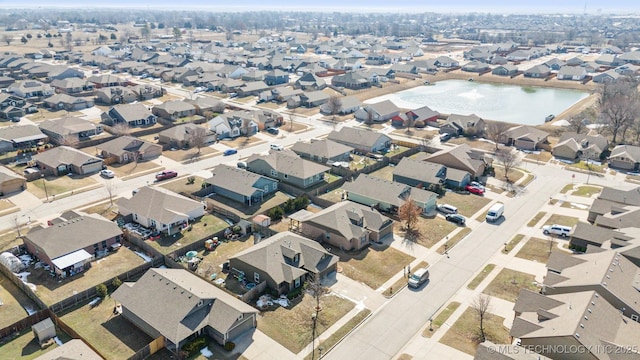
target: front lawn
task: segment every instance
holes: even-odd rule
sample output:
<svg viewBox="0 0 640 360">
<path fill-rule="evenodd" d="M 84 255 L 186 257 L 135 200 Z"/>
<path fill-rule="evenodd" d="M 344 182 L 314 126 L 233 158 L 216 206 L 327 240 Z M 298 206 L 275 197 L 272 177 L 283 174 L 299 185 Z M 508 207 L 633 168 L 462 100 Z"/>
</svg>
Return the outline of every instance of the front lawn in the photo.
<svg viewBox="0 0 640 360">
<path fill-rule="evenodd" d="M 556 240 L 548 240 L 537 238 L 530 238 L 515 256 L 517 257 L 538 262 L 542 263 L 546 263 L 549 257 L 551 252 L 556 248 Z"/>
<path fill-rule="evenodd" d="M 312 339 L 312 322 L 311 313 L 313 315 L 316 302 L 312 296 L 307 294 L 292 301 L 289 308 L 285 308 L 279 306 L 273 310 L 265 311 L 258 316 L 258 329 L 270 338 L 274 340 L 295 354 L 299 353 L 304 347 L 311 343 Z M 346 315 L 354 307 L 353 303 L 341 297 L 329 294 L 321 297 L 320 302 L 322 309 L 318 315 L 316 326 L 316 338 L 337 321 Z"/>
<path fill-rule="evenodd" d="M 556 214 L 552 214 L 547 220 L 544 224 L 545 225 L 551 225 L 555 224 L 567 226 L 572 227 L 576 225 L 579 221 L 579 219 L 575 217 L 568 216 Z"/>
<path fill-rule="evenodd" d="M 412 233 L 407 234 L 403 227 L 398 224 L 394 227 L 394 233 L 404 239 L 405 241 L 418 243 L 419 245 L 430 248 L 444 238 L 450 233 L 458 227 L 456 225 L 446 220 L 443 217 L 437 216 L 433 218 L 428 218 L 420 217 L 415 225 Z"/>
<path fill-rule="evenodd" d="M 422 336 L 429 338 L 440 328 L 457 309 L 461 304 L 458 302 L 451 302 L 433 319 L 429 327 L 423 331 Z"/>
<path fill-rule="evenodd" d="M 174 192 L 179 194 L 182 193 L 190 194 L 194 192 L 198 191 L 202 189 L 202 185 L 205 179 L 201 177 L 197 176 L 186 176 L 188 177 L 182 177 L 176 180 L 165 182 L 158 186 L 163 188 Z M 188 181 L 191 177 L 193 178 L 193 182 Z"/>
<path fill-rule="evenodd" d="M 256 145 L 265 141 L 263 141 L 256 137 L 249 137 L 241 136 L 234 139 L 223 139 L 219 142 L 231 148 L 242 148 L 250 146 Z"/>
<path fill-rule="evenodd" d="M 481 341 L 478 316 L 473 308 L 468 307 L 461 316 L 447 332 L 439 342 L 471 355 L 475 354 L 477 346 Z M 484 320 L 484 329 L 486 340 L 490 341 L 496 344 L 510 344 L 509 329 L 505 328 L 503 324 L 505 319 L 499 316 L 486 312 Z"/>
<path fill-rule="evenodd" d="M 575 190 L 570 194 L 572 195 L 585 197 L 589 198 L 596 194 L 598 194 L 602 191 L 602 187 L 597 186 L 583 185 L 584 186 L 579 186 L 577 190 Z"/>
<path fill-rule="evenodd" d="M 491 200 L 487 198 L 480 196 L 472 194 L 462 194 L 454 192 L 447 191 L 443 197 L 437 200 L 439 204 L 447 204 L 455 206 L 458 210 L 458 213 L 467 217 L 471 217 L 490 202 Z"/>
<path fill-rule="evenodd" d="M 200 149 L 199 153 L 197 148 L 183 149 L 178 149 L 166 151 L 162 152 L 164 156 L 178 162 L 189 161 L 197 161 L 201 159 L 218 155 L 222 152 L 217 151 L 211 147 L 205 146 Z"/>
<path fill-rule="evenodd" d="M 54 200 L 57 195 L 59 199 L 59 195 L 72 192 L 77 193 L 93 189 L 100 186 L 95 180 L 88 176 L 79 177 L 75 176 L 72 177 L 65 175 L 57 177 L 46 177 L 44 180 L 40 179 L 32 181 L 27 183 L 27 190 L 40 199 L 46 199 L 48 195 L 49 200 Z"/>
<path fill-rule="evenodd" d="M 162 171 L 161 170 L 165 169 L 152 161 L 145 161 L 143 162 L 132 162 L 125 164 L 111 164 L 108 168 L 114 172 L 116 177 L 129 179 L 135 177 L 142 176 L 150 173 Z"/>
<path fill-rule="evenodd" d="M 373 289 L 377 289 L 394 275 L 401 271 L 406 266 L 410 264 L 415 258 L 391 247 L 381 247 L 371 246 L 363 250 L 355 253 L 341 251 L 334 248 L 331 252 L 335 255 L 339 256 L 340 260 L 338 265 L 342 270 L 343 274 L 354 280 L 365 284 Z"/>
<path fill-rule="evenodd" d="M 506 300 L 514 303 L 521 289 L 525 288 L 534 291 L 538 290 L 534 275 L 529 274 L 505 268 L 500 271 L 500 272 L 488 286 L 484 289 L 483 293 Z"/>
<path fill-rule="evenodd" d="M 509 171 L 509 180 L 513 183 L 517 182 L 519 179 L 523 177 L 525 173 L 523 171 L 513 168 Z M 494 165 L 495 174 L 495 178 L 499 180 L 505 181 L 506 179 L 505 174 L 504 167 L 498 165 Z"/>
<path fill-rule="evenodd" d="M 160 253 L 165 255 L 174 251 L 184 246 L 188 245 L 206 237 L 214 234 L 230 226 L 229 224 L 222 219 L 210 214 L 205 214 L 205 215 L 191 223 L 190 224 L 191 231 L 188 226 L 179 233 L 171 236 L 164 236 L 158 239 L 152 240 L 147 240 L 148 244 L 157 249 Z"/>
<path fill-rule="evenodd" d="M 480 283 L 492 272 L 496 265 L 494 264 L 489 264 L 484 267 L 484 268 L 467 286 L 470 290 L 475 290 Z"/>
</svg>

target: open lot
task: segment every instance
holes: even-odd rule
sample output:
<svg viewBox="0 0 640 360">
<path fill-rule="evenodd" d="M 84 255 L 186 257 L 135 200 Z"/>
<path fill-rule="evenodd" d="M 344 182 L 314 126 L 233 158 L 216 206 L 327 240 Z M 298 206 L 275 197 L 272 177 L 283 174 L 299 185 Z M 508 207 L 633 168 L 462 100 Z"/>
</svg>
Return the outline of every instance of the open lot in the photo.
<svg viewBox="0 0 640 360">
<path fill-rule="evenodd" d="M 27 309 L 35 311 L 39 309 L 36 303 L 32 300 L 17 286 L 8 278 L 4 274 L 0 273 L 0 300 L 2 303 L 0 321 L 0 328 L 3 328 L 13 324 L 29 315 L 29 311 Z"/>
<path fill-rule="evenodd" d="M 100 354 L 107 359 L 125 359 L 132 355 L 151 341 L 151 338 L 122 316 L 114 316 L 113 311 L 113 301 L 110 297 L 100 302 L 97 306 L 91 307 L 87 304 L 82 305 L 75 309 L 61 316 L 61 319 L 85 339 L 97 348 Z"/>
<path fill-rule="evenodd" d="M 258 318 L 258 329 L 277 342 L 294 353 L 298 353 L 312 341 L 312 323 L 311 314 L 315 312 L 314 309 L 316 302 L 312 296 L 307 294 L 291 301 L 290 307 L 286 308 L 278 306 L 273 310 L 263 311 Z M 322 309 L 319 313 L 317 320 L 316 332 L 316 336 L 318 336 L 328 329 L 334 323 L 345 315 L 354 307 L 353 303 L 341 297 L 329 294 L 321 297 L 320 302 Z"/>
<path fill-rule="evenodd" d="M 455 229 L 458 227 L 454 224 L 447 221 L 442 217 L 438 216 L 432 218 L 420 217 L 415 225 L 413 233 L 408 234 L 403 230 L 401 226 L 397 225 L 394 228 L 394 233 L 398 236 L 402 237 L 404 241 L 415 242 L 425 247 L 430 248 L 435 244 L 444 238 Z"/>
<path fill-rule="evenodd" d="M 479 326 L 479 318 L 473 309 L 470 306 L 453 325 L 441 339 L 440 342 L 471 355 L 475 354 L 477 346 L 481 341 Z M 484 319 L 484 328 L 486 339 L 496 344 L 509 344 L 509 330 L 503 326 L 504 318 L 487 312 Z"/>
<path fill-rule="evenodd" d="M 56 348 L 58 346 L 54 344 L 42 350 L 35 337 L 31 329 L 27 328 L 21 332 L 18 336 L 7 343 L 0 345 L 0 352 L 2 359 L 14 359 L 27 360 L 34 359 Z M 64 343 L 72 339 L 71 337 L 65 333 L 57 329 L 57 338 Z"/>
<path fill-rule="evenodd" d="M 535 282 L 535 278 L 533 275 L 506 268 L 504 268 L 485 289 L 483 293 L 500 298 L 514 303 L 521 289 L 524 288 L 534 291 L 538 291 L 538 287 Z"/>
<path fill-rule="evenodd" d="M 55 199 L 55 196 L 73 191 L 76 193 L 89 190 L 101 186 L 95 180 L 88 176 L 61 176 L 57 177 L 47 177 L 42 180 L 36 180 L 27 183 L 27 190 L 35 196 L 41 199 L 46 199 L 48 194 L 49 200 Z"/>
<path fill-rule="evenodd" d="M 51 276 L 49 271 L 40 268 L 36 269 L 31 267 L 27 270 L 32 273 L 28 276 L 28 281 L 36 285 L 36 295 L 48 305 L 52 305 L 67 298 L 72 297 L 75 292 L 80 292 L 95 286 L 100 283 L 107 282 L 131 269 L 143 264 L 144 260 L 126 247 L 122 247 L 116 253 L 112 253 L 105 257 L 92 262 L 91 268 L 74 276 L 61 279 Z"/>
<path fill-rule="evenodd" d="M 438 199 L 437 202 L 440 204 L 448 204 L 457 207 L 458 213 L 463 215 L 466 217 L 471 217 L 477 212 L 488 204 L 491 200 L 487 198 L 480 196 L 468 193 L 469 194 L 462 194 L 454 192 L 447 191 L 443 197 Z"/>
<path fill-rule="evenodd" d="M 553 239 L 549 240 L 542 239 L 533 237 L 529 239 L 516 255 L 517 257 L 538 262 L 542 263 L 546 263 L 551 253 L 556 247 L 557 242 Z"/>
<path fill-rule="evenodd" d="M 222 219 L 210 214 L 206 214 L 190 224 L 191 229 L 189 232 L 188 228 L 183 229 L 180 233 L 169 236 L 163 236 L 158 239 L 152 240 L 146 240 L 148 244 L 155 248 L 162 254 L 168 254 L 184 246 L 188 245 L 213 234 L 230 226 L 229 224 Z"/>
<path fill-rule="evenodd" d="M 332 247 L 331 253 L 335 255 L 339 256 L 340 260 L 338 265 L 344 275 L 354 280 L 365 284 L 373 289 L 377 289 L 394 275 L 401 271 L 406 266 L 410 264 L 415 258 L 391 247 L 385 246 L 371 246 L 357 253 L 348 253 Z"/>
</svg>

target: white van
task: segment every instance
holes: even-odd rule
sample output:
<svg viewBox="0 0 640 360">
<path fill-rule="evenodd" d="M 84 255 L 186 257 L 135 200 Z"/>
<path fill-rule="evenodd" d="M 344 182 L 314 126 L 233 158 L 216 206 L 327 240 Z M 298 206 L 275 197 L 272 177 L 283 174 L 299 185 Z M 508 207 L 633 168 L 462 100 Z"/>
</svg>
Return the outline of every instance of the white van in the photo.
<svg viewBox="0 0 640 360">
<path fill-rule="evenodd" d="M 569 234 L 572 228 L 568 226 L 553 224 L 554 225 L 549 225 L 543 226 L 543 233 L 546 235 L 551 235 L 549 234 L 565 237 L 569 236 Z"/>
<path fill-rule="evenodd" d="M 270 144 L 270 148 L 273 150 L 280 151 L 284 150 L 284 147 L 282 145 L 276 144 Z"/>
<path fill-rule="evenodd" d="M 485 220 L 486 219 L 487 222 L 494 222 L 501 218 L 502 217 L 504 212 L 504 204 L 499 202 L 495 204 L 488 210 Z"/>
<path fill-rule="evenodd" d="M 458 210 L 456 207 L 448 204 L 438 204 L 436 207 L 438 211 L 439 211 L 446 214 L 457 214 Z"/>
<path fill-rule="evenodd" d="M 408 286 L 410 287 L 417 288 L 419 287 L 429 279 L 429 271 L 427 267 L 423 268 L 421 268 L 416 271 L 412 274 L 410 276 L 408 280 Z"/>
</svg>

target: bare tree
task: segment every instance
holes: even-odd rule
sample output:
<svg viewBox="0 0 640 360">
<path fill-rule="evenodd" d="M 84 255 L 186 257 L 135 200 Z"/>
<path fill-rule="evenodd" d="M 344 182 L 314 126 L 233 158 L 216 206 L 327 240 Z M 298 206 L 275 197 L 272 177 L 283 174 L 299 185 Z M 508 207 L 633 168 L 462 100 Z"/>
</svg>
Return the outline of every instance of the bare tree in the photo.
<svg viewBox="0 0 640 360">
<path fill-rule="evenodd" d="M 175 39 L 177 41 L 181 38 L 182 34 L 182 32 L 179 28 L 175 27 L 174 26 L 172 32 Z"/>
<path fill-rule="evenodd" d="M 13 36 L 12 36 L 9 34 L 4 34 L 2 38 L 3 42 L 4 42 L 9 46 L 13 40 Z"/>
<path fill-rule="evenodd" d="M 293 130 L 294 119 L 295 119 L 296 108 L 292 108 L 289 114 L 289 121 L 290 123 L 289 132 L 292 132 Z"/>
<path fill-rule="evenodd" d="M 406 230 L 407 232 L 411 232 L 414 230 L 414 226 L 418 219 L 421 213 L 421 210 L 409 196 L 405 201 L 400 207 L 398 211 L 398 216 L 400 220 L 405 222 Z"/>
<path fill-rule="evenodd" d="M 319 319 L 320 310 L 322 309 L 320 303 L 321 297 L 329 291 L 317 278 L 307 282 L 307 291 L 314 299 L 316 303 L 312 317 L 312 359 L 315 359 L 315 350 L 316 326 Z"/>
<path fill-rule="evenodd" d="M 475 313 L 479 319 L 480 342 L 484 342 L 486 339 L 484 325 L 484 321 L 488 312 L 490 307 L 491 297 L 486 294 L 480 293 L 473 301 L 472 308 Z"/>
<path fill-rule="evenodd" d="M 638 92 L 638 82 L 630 77 L 621 78 L 611 85 L 607 83 L 600 86 L 598 90 L 599 95 L 597 104 L 602 118 L 607 121 L 607 129 L 612 135 L 612 142 L 616 143 L 620 131 L 624 131 L 631 125 L 633 121 L 640 113 L 640 96 Z"/>
<path fill-rule="evenodd" d="M 594 108 L 590 108 L 586 109 L 575 115 L 570 117 L 568 120 L 569 124 L 567 128 L 579 134 L 586 129 L 586 123 L 595 120 L 596 116 Z"/>
<path fill-rule="evenodd" d="M 339 112 L 342 105 L 342 101 L 340 96 L 336 95 L 332 95 L 329 99 L 328 98 L 327 105 L 329 112 L 332 116 L 332 120 L 335 122 L 336 118 L 336 114 Z"/>
<path fill-rule="evenodd" d="M 498 151 L 498 147 L 499 143 L 504 137 L 506 133 L 509 129 L 510 125 L 506 123 L 498 121 L 490 122 L 486 125 L 486 134 L 487 138 L 495 143 L 496 151 Z"/>
<path fill-rule="evenodd" d="M 141 36 L 147 41 L 149 41 L 151 36 L 151 31 L 147 22 L 141 29 L 140 32 L 141 32 Z"/>
<path fill-rule="evenodd" d="M 504 168 L 506 182 L 508 183 L 510 182 L 509 178 L 509 174 L 514 167 L 520 163 L 520 157 L 517 152 L 510 148 L 501 148 L 495 154 L 496 158 Z"/>
<path fill-rule="evenodd" d="M 246 119 L 246 118 L 242 120 L 242 124 L 241 127 L 243 135 L 244 135 L 247 137 L 251 136 L 250 135 L 249 132 L 249 128 L 251 121 L 250 119 Z"/>
<path fill-rule="evenodd" d="M 17 214 L 13 214 L 11 218 L 11 223 L 15 226 L 17 234 L 17 237 L 21 237 L 21 232 L 20 227 L 19 218 Z"/>
<path fill-rule="evenodd" d="M 115 187 L 112 181 L 110 180 L 105 180 L 105 191 L 106 191 L 110 201 L 110 206 L 112 206 L 114 205 L 113 200 L 114 195 Z"/>
<path fill-rule="evenodd" d="M 189 136 L 189 140 L 192 146 L 196 147 L 197 151 L 196 155 L 199 155 L 201 151 L 201 148 L 205 146 L 207 136 L 206 131 L 206 129 L 202 127 L 196 127 L 190 130 Z"/>
<path fill-rule="evenodd" d="M 64 45 L 66 49 L 66 50 L 71 51 L 73 48 L 73 36 L 71 32 L 67 32 L 65 36 Z"/>
<path fill-rule="evenodd" d="M 374 115 L 373 110 L 369 109 L 366 110 L 366 114 L 365 123 L 368 127 L 371 127 L 373 125 L 374 121 Z"/>
<path fill-rule="evenodd" d="M 123 136 L 128 135 L 131 131 L 131 129 L 127 122 L 120 122 L 111 127 L 112 133 L 117 136 Z"/>
</svg>

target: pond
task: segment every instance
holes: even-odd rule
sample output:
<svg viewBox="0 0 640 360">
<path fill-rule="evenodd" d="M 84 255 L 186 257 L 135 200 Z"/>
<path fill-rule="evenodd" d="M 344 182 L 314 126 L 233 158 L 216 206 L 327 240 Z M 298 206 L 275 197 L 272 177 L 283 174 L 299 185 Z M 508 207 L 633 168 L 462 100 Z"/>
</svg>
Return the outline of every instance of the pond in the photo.
<svg viewBox="0 0 640 360">
<path fill-rule="evenodd" d="M 536 125 L 544 123 L 546 117 L 551 114 L 557 115 L 589 95 L 586 91 L 533 87 L 525 87 L 510 85 L 481 83 L 476 81 L 452 80 L 439 81 L 431 86 L 422 86 L 368 100 L 367 103 L 374 103 L 388 99 L 401 108 L 414 109 L 427 105 L 432 109 L 444 114 L 457 114 L 466 115 L 474 113 L 484 119 L 497 120 L 521 124 Z"/>
</svg>

